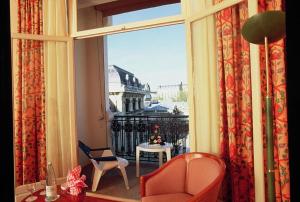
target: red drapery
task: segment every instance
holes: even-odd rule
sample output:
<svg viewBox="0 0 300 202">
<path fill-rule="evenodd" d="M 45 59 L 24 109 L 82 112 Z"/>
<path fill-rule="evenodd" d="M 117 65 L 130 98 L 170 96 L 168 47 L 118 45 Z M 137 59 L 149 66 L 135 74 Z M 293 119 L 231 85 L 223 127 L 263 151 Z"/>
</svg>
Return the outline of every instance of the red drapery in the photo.
<svg viewBox="0 0 300 202">
<path fill-rule="evenodd" d="M 45 178 L 46 168 L 46 149 L 45 126 L 45 93 L 43 55 L 43 42 L 30 40 L 17 40 L 17 64 L 15 76 L 14 106 L 15 122 L 14 120 L 15 136 L 15 158 L 16 180 L 16 185 L 19 185 L 36 181 Z M 18 0 L 18 33 L 37 34 L 42 34 L 42 19 L 43 15 L 42 10 L 42 0 Z"/>
<path fill-rule="evenodd" d="M 217 39 L 218 51 L 219 84 L 220 90 L 220 124 L 221 146 L 221 156 L 225 160 L 227 167 L 227 171 L 222 192 L 223 201 L 254 201 L 255 196 L 254 187 L 253 155 L 252 112 L 251 89 L 251 82 L 249 50 L 249 43 L 245 41 L 241 35 L 241 27 L 248 18 L 247 2 L 243 2 L 233 7 L 224 10 L 216 14 Z M 286 99 L 286 84 L 284 52 L 284 42 L 282 40 L 269 46 L 270 52 L 270 62 L 272 73 L 272 81 L 274 112 L 274 151 L 276 187 L 276 201 L 289 201 L 289 175 L 288 152 L 287 118 Z M 259 0 L 259 8 L 260 12 L 267 10 L 282 10 L 282 0 Z M 264 48 L 260 46 L 262 90 L 262 99 L 265 95 L 265 77 Z M 216 0 L 215 3 L 220 2 L 223 0 Z M 265 112 L 263 106 L 263 118 Z"/>
<path fill-rule="evenodd" d="M 249 44 L 241 37 L 241 27 L 248 17 L 247 12 L 247 7 L 246 3 L 242 3 L 237 6 L 219 12 L 216 16 L 218 54 L 218 58 L 220 93 L 220 115 L 221 157 L 225 160 L 227 167 L 227 171 L 224 183 L 223 195 L 227 201 L 254 201 L 253 156 L 252 121 L 252 112 L 250 63 Z"/>
</svg>

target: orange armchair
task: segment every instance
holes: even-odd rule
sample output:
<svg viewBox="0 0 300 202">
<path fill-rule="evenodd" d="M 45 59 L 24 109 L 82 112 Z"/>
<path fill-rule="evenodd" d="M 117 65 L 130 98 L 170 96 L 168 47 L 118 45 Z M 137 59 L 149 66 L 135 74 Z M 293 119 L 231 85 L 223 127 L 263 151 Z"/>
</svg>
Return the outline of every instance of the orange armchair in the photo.
<svg viewBox="0 0 300 202">
<path fill-rule="evenodd" d="M 173 158 L 158 169 L 147 175 L 140 177 L 140 191 L 142 202 L 216 202 L 220 188 L 225 172 L 225 164 L 220 158 L 212 154 L 195 152 L 180 155 Z"/>
</svg>

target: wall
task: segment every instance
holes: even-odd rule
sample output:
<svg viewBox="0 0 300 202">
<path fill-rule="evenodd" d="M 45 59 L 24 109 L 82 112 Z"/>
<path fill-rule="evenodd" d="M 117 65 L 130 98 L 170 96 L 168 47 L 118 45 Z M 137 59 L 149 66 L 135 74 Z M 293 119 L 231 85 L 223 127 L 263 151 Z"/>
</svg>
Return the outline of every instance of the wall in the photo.
<svg viewBox="0 0 300 202">
<path fill-rule="evenodd" d="M 107 128 L 104 89 L 105 80 L 104 79 L 104 70 L 103 37 L 96 37 L 94 38 L 75 40 L 75 58 L 76 80 L 77 123 L 77 128 L 78 140 L 80 140 L 91 147 L 97 148 L 99 147 L 107 147 Z M 78 26 L 80 30 L 89 27 L 96 26 L 96 24 L 102 24 L 102 19 L 101 14 L 92 8 L 87 8 L 78 10 Z M 79 164 L 83 166 L 89 163 L 88 158 L 84 155 L 82 151 L 79 151 Z"/>
</svg>

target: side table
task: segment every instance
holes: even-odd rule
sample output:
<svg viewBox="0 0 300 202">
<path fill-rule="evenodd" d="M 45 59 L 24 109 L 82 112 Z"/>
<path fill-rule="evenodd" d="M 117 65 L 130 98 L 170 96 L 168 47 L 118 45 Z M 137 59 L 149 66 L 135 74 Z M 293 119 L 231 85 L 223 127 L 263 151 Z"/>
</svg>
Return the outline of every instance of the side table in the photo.
<svg viewBox="0 0 300 202">
<path fill-rule="evenodd" d="M 165 143 L 165 145 L 152 145 L 148 143 L 143 143 L 137 146 L 136 147 L 136 177 L 139 177 L 140 173 L 139 162 L 140 155 L 140 151 L 149 152 L 158 152 L 159 154 L 159 166 L 162 166 L 163 162 L 163 152 L 165 152 L 167 157 L 167 161 L 169 161 L 171 158 L 171 148 L 173 147 L 172 144 L 168 143 Z"/>
</svg>

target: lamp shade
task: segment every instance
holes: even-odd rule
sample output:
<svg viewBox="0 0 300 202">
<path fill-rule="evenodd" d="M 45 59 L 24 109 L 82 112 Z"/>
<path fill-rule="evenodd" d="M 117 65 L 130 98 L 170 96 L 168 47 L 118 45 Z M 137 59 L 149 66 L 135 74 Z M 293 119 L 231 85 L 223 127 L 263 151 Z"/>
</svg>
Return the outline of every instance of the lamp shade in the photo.
<svg viewBox="0 0 300 202">
<path fill-rule="evenodd" d="M 285 12 L 281 11 L 265 11 L 267 12 L 259 13 L 257 14 L 248 19 L 244 24 L 242 28 L 242 34 L 243 36 L 248 42 L 256 44 L 264 44 L 264 38 L 266 37 L 268 38 L 268 42 L 271 43 L 276 41 L 284 37 L 285 33 Z"/>
</svg>

